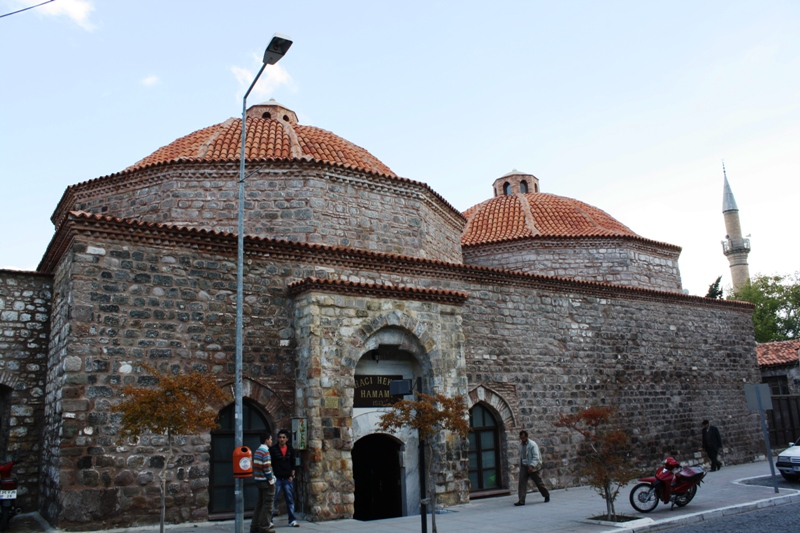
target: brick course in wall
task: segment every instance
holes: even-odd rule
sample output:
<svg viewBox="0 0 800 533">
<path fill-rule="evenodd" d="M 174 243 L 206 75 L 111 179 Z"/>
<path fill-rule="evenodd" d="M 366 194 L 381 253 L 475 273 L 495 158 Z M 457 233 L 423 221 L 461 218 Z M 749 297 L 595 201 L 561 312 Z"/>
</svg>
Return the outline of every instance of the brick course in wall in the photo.
<svg viewBox="0 0 800 533">
<path fill-rule="evenodd" d="M 544 449 L 550 486 L 569 486 L 580 482 L 575 437 L 553 425 L 559 415 L 595 403 L 616 404 L 634 437 L 641 464 L 651 466 L 669 452 L 688 459 L 699 449 L 699 420 L 713 418 L 726 436 L 726 461 L 747 461 L 762 453 L 756 416 L 746 410 L 742 386 L 759 382 L 751 320 L 752 306 L 670 293 L 567 280 L 358 251 L 265 240 L 246 239 L 244 376 L 255 399 L 284 424 L 292 416 L 310 416 L 313 426 L 305 474 L 326 478 L 325 488 L 306 486 L 316 520 L 350 516 L 352 485 L 331 471 L 351 469 L 347 431 L 351 399 L 349 365 L 362 352 L 358 341 L 385 326 L 405 328 L 433 350 L 446 350 L 452 355 L 431 363 L 432 382 L 448 392 L 469 392 L 470 405 L 483 401 L 503 422 L 503 485 L 514 487 L 517 430 L 527 428 Z M 42 263 L 55 272 L 54 327 L 51 341 L 46 434 L 61 433 L 60 440 L 46 440 L 46 497 L 61 506 L 47 513 L 51 520 L 73 530 L 156 522 L 159 493 L 155 474 L 165 443 L 150 439 L 135 446 L 118 443 L 116 422 L 109 412 L 125 383 L 147 384 L 147 377 L 136 370 L 136 361 L 149 361 L 161 367 L 212 372 L 226 385 L 233 376 L 235 268 L 235 237 L 79 215 L 69 215 Z M 201 435 L 178 446 L 186 464 L 169 465 L 168 521 L 204 520 L 208 501 L 208 439 Z M 463 445 L 449 440 L 441 446 L 443 460 L 437 464 L 437 490 L 447 505 L 465 500 Z M 313 290 L 293 297 L 288 284 L 312 278 L 376 285 L 372 294 L 348 295 L 349 288 L 331 286 L 334 296 L 319 295 Z M 465 293 L 468 297 L 456 314 L 403 287 Z"/>
<path fill-rule="evenodd" d="M 12 471 L 20 480 L 16 505 L 26 512 L 38 510 L 41 442 L 45 396 L 45 379 L 52 291 L 52 276 L 0 269 L 0 453 L 4 454 L 0 461 L 14 460 L 15 464 Z"/>
</svg>

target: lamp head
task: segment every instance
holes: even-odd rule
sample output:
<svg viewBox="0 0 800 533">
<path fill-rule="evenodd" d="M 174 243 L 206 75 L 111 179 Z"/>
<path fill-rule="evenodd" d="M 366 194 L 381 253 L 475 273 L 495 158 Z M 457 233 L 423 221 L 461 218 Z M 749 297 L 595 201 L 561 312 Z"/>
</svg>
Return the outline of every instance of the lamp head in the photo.
<svg viewBox="0 0 800 533">
<path fill-rule="evenodd" d="M 263 62 L 266 65 L 271 65 L 277 63 L 286 53 L 291 46 L 293 42 L 288 36 L 276 33 L 272 38 L 264 53 Z"/>
</svg>

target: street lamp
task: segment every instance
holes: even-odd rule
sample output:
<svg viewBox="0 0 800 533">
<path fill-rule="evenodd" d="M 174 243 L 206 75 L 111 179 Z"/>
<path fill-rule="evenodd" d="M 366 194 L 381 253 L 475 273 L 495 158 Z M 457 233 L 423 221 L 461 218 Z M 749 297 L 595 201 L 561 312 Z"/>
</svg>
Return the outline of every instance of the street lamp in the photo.
<svg viewBox="0 0 800 533">
<path fill-rule="evenodd" d="M 292 44 L 292 40 L 287 36 L 275 33 L 265 51 L 261 67 L 243 98 L 240 170 L 238 196 L 238 228 L 237 251 L 237 287 L 236 310 L 236 340 L 235 363 L 235 449 L 243 447 L 242 369 L 243 339 L 243 274 L 244 252 L 244 191 L 245 169 L 246 131 L 246 104 L 247 98 L 267 65 L 275 64 L 283 57 Z M 235 478 L 234 486 L 235 490 L 235 533 L 242 533 L 244 512 L 243 487 L 243 479 Z"/>
</svg>

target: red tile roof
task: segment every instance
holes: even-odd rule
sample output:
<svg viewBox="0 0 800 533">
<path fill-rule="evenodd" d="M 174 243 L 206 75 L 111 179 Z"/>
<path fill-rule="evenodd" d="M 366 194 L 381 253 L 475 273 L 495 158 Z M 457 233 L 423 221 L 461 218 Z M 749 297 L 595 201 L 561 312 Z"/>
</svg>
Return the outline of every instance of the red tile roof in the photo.
<svg viewBox="0 0 800 533">
<path fill-rule="evenodd" d="M 247 160 L 264 159 L 306 159 L 335 164 L 394 177 L 394 172 L 366 150 L 328 131 L 314 127 L 295 124 L 270 118 L 248 117 L 246 156 Z M 159 149 L 125 170 L 133 170 L 157 164 L 178 161 L 216 161 L 239 160 L 241 147 L 241 119 L 232 118 L 222 123 L 198 130 Z"/>
<path fill-rule="evenodd" d="M 603 211 L 586 203 L 573 199 L 546 193 L 529 193 L 495 197 L 471 208 L 464 213 L 469 223 L 462 235 L 462 245 L 469 246 L 537 236 L 544 237 L 576 237 L 613 236 L 639 237 L 636 233 Z"/>
<path fill-rule="evenodd" d="M 756 348 L 759 366 L 764 367 L 785 365 L 798 363 L 798 352 L 800 349 L 800 339 L 758 344 Z"/>
</svg>

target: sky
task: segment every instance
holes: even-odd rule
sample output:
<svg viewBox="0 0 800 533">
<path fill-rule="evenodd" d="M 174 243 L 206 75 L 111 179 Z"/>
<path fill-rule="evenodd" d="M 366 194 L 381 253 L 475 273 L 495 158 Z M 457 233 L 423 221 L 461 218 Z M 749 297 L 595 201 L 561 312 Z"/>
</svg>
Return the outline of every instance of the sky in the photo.
<svg viewBox="0 0 800 533">
<path fill-rule="evenodd" d="M 278 65 L 268 67 L 248 100 L 248 106 L 273 98 L 298 114 L 300 123 L 326 129 L 370 151 L 400 176 L 426 183 L 461 211 L 493 196 L 492 181 L 514 169 L 537 176 L 542 191 L 574 198 L 603 209 L 643 237 L 681 246 L 680 269 L 685 290 L 701 297 L 721 274 L 723 287 L 730 287 L 730 271 L 720 243 L 726 234 L 722 214 L 723 162 L 740 211 L 743 234 L 751 236 L 750 274 L 787 274 L 800 270 L 800 248 L 793 237 L 800 211 L 800 1 L 703 1 L 657 0 L 487 1 L 209 0 L 56 0 L 40 7 L 0 18 L 0 268 L 35 270 L 54 232 L 50 217 L 67 186 L 118 172 L 181 136 L 241 114 L 241 99 L 260 66 L 264 49 L 275 32 L 290 36 L 295 43 Z M 0 0 L 0 15 L 44 1 Z"/>
</svg>

